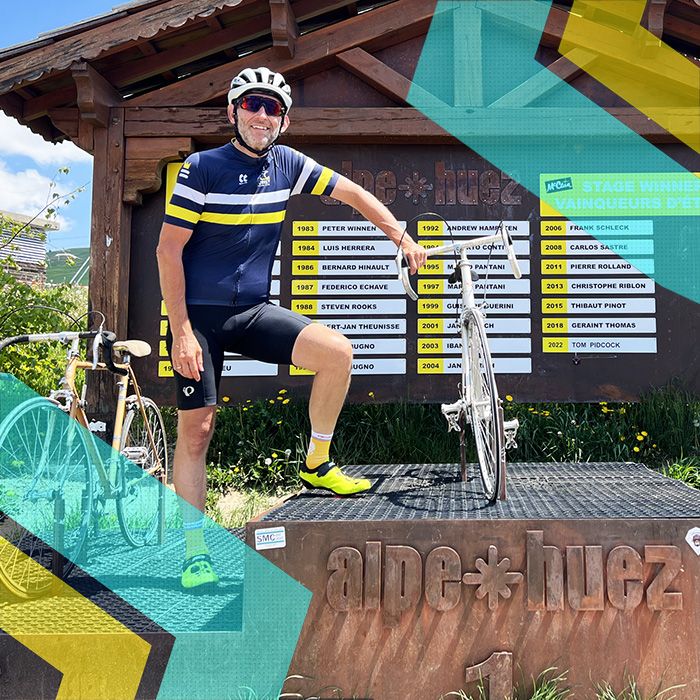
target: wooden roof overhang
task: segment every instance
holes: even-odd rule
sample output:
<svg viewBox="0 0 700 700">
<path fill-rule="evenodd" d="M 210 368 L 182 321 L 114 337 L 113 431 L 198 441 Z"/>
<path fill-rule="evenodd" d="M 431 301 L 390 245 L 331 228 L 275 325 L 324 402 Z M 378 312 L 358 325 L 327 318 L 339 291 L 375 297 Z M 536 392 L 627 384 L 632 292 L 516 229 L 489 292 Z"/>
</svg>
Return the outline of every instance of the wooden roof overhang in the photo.
<svg viewBox="0 0 700 700">
<path fill-rule="evenodd" d="M 126 303 L 119 300 L 127 288 L 131 207 L 140 202 L 142 194 L 159 190 L 162 164 L 182 157 L 204 144 L 222 143 L 231 136 L 225 113 L 226 94 L 231 77 L 244 67 L 266 65 L 283 72 L 292 85 L 295 102 L 287 142 L 382 143 L 455 143 L 455 139 L 406 103 L 414 70 L 436 6 L 436 0 L 136 0 L 103 16 L 43 36 L 32 42 L 0 52 L 0 108 L 50 141 L 69 139 L 95 156 L 92 255 L 92 278 L 101 281 L 91 292 L 92 308 L 114 308 L 114 327 L 126 328 Z M 552 72 L 584 92 L 641 135 L 659 144 L 676 140 L 646 116 L 596 84 L 583 70 L 557 53 L 572 0 L 554 0 L 545 29 L 526 26 L 539 37 L 542 72 L 498 102 L 501 109 L 530 110 L 529 124 L 541 124 L 545 137 L 560 120 L 532 103 L 553 87 Z M 700 0 L 649 0 L 643 21 L 651 34 L 676 48 L 700 66 Z M 473 118 L 492 122 L 484 97 L 487 68 L 481 65 L 481 46 L 472 38 L 464 73 L 455 80 L 457 104 L 469 105 Z M 504 2 L 479 5 L 495 22 L 518 22 Z M 696 124 L 692 115 L 677 114 L 678 131 Z M 594 108 L 576 115 L 579 125 L 598 110 Z M 621 69 L 635 71 L 633 63 Z"/>
</svg>

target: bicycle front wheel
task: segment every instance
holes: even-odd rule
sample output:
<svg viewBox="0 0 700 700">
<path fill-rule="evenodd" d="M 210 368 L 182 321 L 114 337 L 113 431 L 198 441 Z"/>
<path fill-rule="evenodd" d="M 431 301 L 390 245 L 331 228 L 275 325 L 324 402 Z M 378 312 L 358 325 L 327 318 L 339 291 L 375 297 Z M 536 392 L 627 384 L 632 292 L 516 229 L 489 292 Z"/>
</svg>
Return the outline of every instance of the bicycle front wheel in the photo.
<svg viewBox="0 0 700 700">
<path fill-rule="evenodd" d="M 123 535 L 130 544 L 137 547 L 153 543 L 158 537 L 164 524 L 164 488 L 168 471 L 168 459 L 165 428 L 162 416 L 156 404 L 149 398 L 142 398 L 141 410 L 138 400 L 134 397 L 124 422 L 120 452 L 122 456 L 118 471 L 117 515 Z"/>
<path fill-rule="evenodd" d="M 489 503 L 493 503 L 498 496 L 500 486 L 501 464 L 505 457 L 505 452 L 501 422 L 502 418 L 499 408 L 499 400 L 490 352 L 481 315 L 477 311 L 467 323 L 467 342 L 469 357 L 469 367 L 471 391 L 470 402 L 470 415 L 476 446 L 484 492 Z"/>
<path fill-rule="evenodd" d="M 88 531 L 93 499 L 92 470 L 95 453 L 90 444 L 91 436 L 75 421 L 71 419 L 54 402 L 38 397 L 21 404 L 10 413 L 0 427 L 0 563 L 0 580 L 11 593 L 20 598 L 33 598 L 49 593 L 56 581 L 53 574 L 65 579 L 83 550 Z"/>
</svg>

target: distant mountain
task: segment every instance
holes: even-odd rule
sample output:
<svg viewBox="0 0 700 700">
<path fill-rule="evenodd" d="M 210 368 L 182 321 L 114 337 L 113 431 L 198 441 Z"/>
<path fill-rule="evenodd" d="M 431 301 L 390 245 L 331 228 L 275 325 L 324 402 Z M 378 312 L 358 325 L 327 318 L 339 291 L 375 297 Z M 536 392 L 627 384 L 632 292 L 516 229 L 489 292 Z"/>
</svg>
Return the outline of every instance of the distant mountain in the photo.
<svg viewBox="0 0 700 700">
<path fill-rule="evenodd" d="M 90 254 L 89 246 L 84 248 L 74 248 L 58 251 L 48 251 L 46 255 L 47 268 L 46 273 L 46 281 L 50 284 L 57 284 L 70 282 Z M 77 283 L 81 285 L 88 285 L 88 270 L 86 270 Z"/>
</svg>

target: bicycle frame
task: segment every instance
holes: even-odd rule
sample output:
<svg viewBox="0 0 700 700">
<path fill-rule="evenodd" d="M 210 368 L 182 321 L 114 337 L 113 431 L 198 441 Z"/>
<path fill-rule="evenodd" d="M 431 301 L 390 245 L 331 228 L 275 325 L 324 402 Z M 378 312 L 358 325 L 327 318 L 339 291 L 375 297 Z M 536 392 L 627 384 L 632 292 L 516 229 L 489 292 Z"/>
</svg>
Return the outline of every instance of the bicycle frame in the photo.
<svg viewBox="0 0 700 700">
<path fill-rule="evenodd" d="M 157 455 L 154 438 L 144 410 L 139 387 L 130 362 L 114 363 L 114 367 L 127 372 L 117 376 L 118 392 L 111 446 L 112 451 L 107 469 L 98 451 L 91 443 L 91 447 L 95 453 L 95 465 L 103 492 L 105 498 L 115 498 L 118 491 L 111 486 L 116 482 L 117 456 L 120 451 L 122 433 L 126 412 L 126 401 L 129 383 L 132 384 L 146 429 L 153 454 Z M 74 338 L 69 351 L 63 383 L 68 401 L 68 414 L 90 432 L 88 419 L 83 408 L 75 382 L 78 371 L 111 371 L 105 362 L 88 362 L 80 359 L 79 348 L 79 338 Z M 55 397 L 59 392 L 53 392 Z"/>
</svg>

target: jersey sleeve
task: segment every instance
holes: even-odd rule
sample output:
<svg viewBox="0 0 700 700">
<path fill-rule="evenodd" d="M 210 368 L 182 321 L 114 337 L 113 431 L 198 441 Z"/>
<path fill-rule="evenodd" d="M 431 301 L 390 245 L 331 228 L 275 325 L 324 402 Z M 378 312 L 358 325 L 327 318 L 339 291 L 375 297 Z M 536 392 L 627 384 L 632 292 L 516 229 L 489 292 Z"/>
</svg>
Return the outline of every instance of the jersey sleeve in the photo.
<svg viewBox="0 0 700 700">
<path fill-rule="evenodd" d="M 189 156 L 179 171 L 174 189 L 166 208 L 164 221 L 179 227 L 193 230 L 199 220 L 205 204 L 206 188 L 203 168 L 200 161 L 199 154 Z"/>
<path fill-rule="evenodd" d="M 291 148 L 285 148 L 283 154 L 283 163 L 288 175 L 290 183 L 290 197 L 300 193 L 316 195 L 331 195 L 340 175 L 331 169 L 318 163 L 313 159 Z"/>
</svg>

